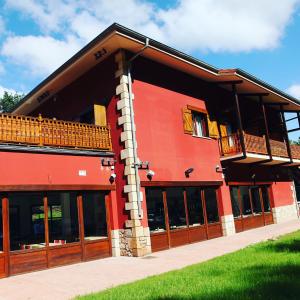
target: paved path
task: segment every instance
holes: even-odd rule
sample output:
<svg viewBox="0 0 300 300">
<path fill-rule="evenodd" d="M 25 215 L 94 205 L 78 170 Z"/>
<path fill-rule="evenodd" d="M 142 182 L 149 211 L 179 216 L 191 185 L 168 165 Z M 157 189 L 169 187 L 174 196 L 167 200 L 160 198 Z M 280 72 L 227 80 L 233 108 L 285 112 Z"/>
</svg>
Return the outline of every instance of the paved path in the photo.
<svg viewBox="0 0 300 300">
<path fill-rule="evenodd" d="M 180 268 L 238 250 L 254 243 L 276 237 L 300 229 L 300 221 L 296 220 L 278 225 L 272 225 L 265 227 L 240 233 L 229 237 L 223 237 L 203 242 L 193 244 L 155 253 L 148 257 L 142 258 L 115 257 L 77 264 L 40 271 L 11 277 L 0 280 L 0 300 L 20 300 L 69 299 L 77 295 L 102 290 L 117 285 L 134 281 L 148 276 L 157 274 Z"/>
</svg>

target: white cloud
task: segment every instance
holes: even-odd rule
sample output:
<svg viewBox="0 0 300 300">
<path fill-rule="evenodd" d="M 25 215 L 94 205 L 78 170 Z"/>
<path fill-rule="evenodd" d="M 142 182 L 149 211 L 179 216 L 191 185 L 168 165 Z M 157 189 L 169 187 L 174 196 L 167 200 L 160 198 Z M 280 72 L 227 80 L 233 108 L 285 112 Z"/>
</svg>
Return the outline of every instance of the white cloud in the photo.
<svg viewBox="0 0 300 300">
<path fill-rule="evenodd" d="M 14 94 L 17 92 L 15 90 L 8 88 L 6 88 L 0 85 L 0 99 L 2 97 L 5 91 L 9 93 L 10 94 Z"/>
<path fill-rule="evenodd" d="M 6 7 L 9 9 L 14 9 L 21 13 L 24 16 L 33 20 L 40 26 L 41 30 L 47 33 L 60 31 L 64 30 L 64 24 L 69 20 L 75 17 L 76 13 L 77 1 L 67 1 L 53 0 L 49 1 L 45 0 L 6 0 Z"/>
<path fill-rule="evenodd" d="M 81 46 L 76 39 L 71 36 L 67 36 L 66 40 L 58 40 L 48 36 L 19 36 L 15 37 L 9 37 L 6 41 L 1 51 L 2 55 L 7 57 L 15 64 L 24 66 L 26 68 L 34 75 L 45 75 L 51 72 L 64 63 L 66 59 L 73 55 Z"/>
<path fill-rule="evenodd" d="M 240 52 L 258 50 L 269 50 L 279 46 L 287 26 L 292 19 L 300 0 L 287 0 L 283 1 L 265 0 L 242 1 L 238 0 L 219 1 L 215 0 L 182 0 L 174 1 L 173 7 L 165 9 L 160 8 L 143 0 L 80 0 L 6 0 L 6 8 L 16 10 L 26 17 L 32 19 L 40 28 L 44 35 L 38 36 L 8 37 L 3 46 L 2 55 L 11 59 L 11 63 L 18 63 L 36 74 L 43 75 L 52 71 L 66 60 L 76 51 L 112 23 L 117 22 L 167 44 L 185 51 Z M 60 40 L 53 38 L 54 33 L 60 35 Z"/>
<path fill-rule="evenodd" d="M 291 85 L 287 90 L 288 93 L 296 98 L 300 100 L 300 84 L 293 84 L 295 85 Z"/>
<path fill-rule="evenodd" d="M 216 52 L 225 51 L 235 52 L 268 49 L 274 48 L 278 46 L 283 35 L 286 27 L 295 9 L 298 0 L 275 1 L 271 0 L 256 0 L 250 1 L 230 0 L 224 1 L 206 0 L 198 1 L 190 0 L 180 1 L 177 7 L 164 11 L 160 11 L 158 17 L 163 24 L 162 29 L 165 36 L 165 40 L 178 46 L 183 49 L 192 51 L 193 50 L 212 51 Z"/>
</svg>

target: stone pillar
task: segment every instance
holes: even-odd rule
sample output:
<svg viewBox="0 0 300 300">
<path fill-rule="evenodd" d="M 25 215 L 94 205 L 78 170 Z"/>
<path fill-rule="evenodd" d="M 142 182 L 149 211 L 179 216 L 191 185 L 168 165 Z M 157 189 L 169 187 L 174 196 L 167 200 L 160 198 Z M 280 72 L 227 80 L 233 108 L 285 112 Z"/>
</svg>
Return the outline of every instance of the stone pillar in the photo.
<svg viewBox="0 0 300 300">
<path fill-rule="evenodd" d="M 279 183 L 278 183 L 272 187 L 274 198 L 274 202 L 275 206 L 272 208 L 273 218 L 275 224 L 281 223 L 299 218 L 298 214 L 296 194 L 293 182 L 283 182 L 279 187 Z M 279 205 L 283 203 L 286 205 Z"/>
<path fill-rule="evenodd" d="M 232 214 L 229 215 L 221 216 L 221 220 L 223 236 L 227 236 L 232 235 L 236 233 L 235 227 L 234 218 Z"/>
<path fill-rule="evenodd" d="M 149 243 L 149 227 L 144 228 L 141 223 L 143 217 L 143 209 L 141 213 L 142 215 L 141 219 L 139 216 L 138 211 L 137 193 L 140 193 L 140 199 L 143 200 L 143 194 L 139 189 L 138 191 L 136 182 L 140 180 L 139 176 L 136 176 L 134 168 L 134 155 L 132 130 L 135 130 L 135 124 L 132 129 L 132 122 L 134 125 L 134 120 L 131 119 L 128 83 L 128 78 L 126 70 L 126 64 L 124 52 L 121 49 L 114 57 L 118 67 L 115 76 L 119 83 L 116 88 L 116 94 L 119 98 L 117 105 L 117 109 L 121 111 L 121 115 L 118 119 L 118 125 L 122 126 L 123 130 L 121 134 L 121 141 L 124 145 L 124 149 L 120 153 L 121 158 L 124 162 L 125 166 L 124 173 L 127 183 L 124 187 L 124 193 L 127 194 L 127 201 L 125 204 L 125 208 L 129 216 L 124 229 L 119 230 L 119 235 L 113 232 L 115 244 L 119 239 L 120 247 L 120 255 L 129 256 L 142 256 L 151 252 L 151 247 Z M 132 93 L 132 99 L 135 97 Z"/>
<path fill-rule="evenodd" d="M 221 217 L 222 230 L 223 236 L 227 236 L 232 235 L 236 233 L 233 214 L 232 211 L 230 191 L 224 180 L 223 184 L 220 188 L 218 194 L 219 192 L 219 201 Z"/>
<path fill-rule="evenodd" d="M 277 207 L 272 208 L 273 217 L 274 221 L 275 224 L 282 223 L 288 221 L 293 220 L 298 218 L 297 211 L 295 204 L 291 204 L 293 205 L 288 205 Z"/>
</svg>

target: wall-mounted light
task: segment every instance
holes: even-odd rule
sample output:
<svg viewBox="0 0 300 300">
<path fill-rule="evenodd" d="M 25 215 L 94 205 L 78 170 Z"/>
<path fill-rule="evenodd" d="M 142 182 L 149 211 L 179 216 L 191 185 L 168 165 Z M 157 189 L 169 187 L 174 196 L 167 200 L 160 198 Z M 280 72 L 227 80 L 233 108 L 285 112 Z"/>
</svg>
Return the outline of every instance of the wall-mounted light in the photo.
<svg viewBox="0 0 300 300">
<path fill-rule="evenodd" d="M 185 169 L 185 175 L 188 179 L 190 175 L 194 170 L 195 169 L 191 167 L 192 168 L 188 168 L 186 171 Z"/>
<path fill-rule="evenodd" d="M 114 166 L 116 161 L 117 160 L 115 160 L 111 158 L 103 158 L 101 161 L 102 166 Z"/>
<path fill-rule="evenodd" d="M 115 180 L 117 176 L 115 173 L 112 173 L 109 179 L 110 183 L 112 184 Z"/>
<path fill-rule="evenodd" d="M 223 168 L 219 165 L 218 166 L 217 164 L 215 169 L 217 173 L 223 173 L 226 169 L 227 168 Z"/>
<path fill-rule="evenodd" d="M 149 168 L 149 163 L 148 161 L 142 162 L 142 161 L 138 163 L 137 164 L 132 166 L 134 168 L 136 165 L 138 168 L 139 169 L 144 169 L 148 170 Z"/>
<path fill-rule="evenodd" d="M 146 175 L 147 175 L 147 178 L 151 181 L 153 177 L 155 174 L 155 172 L 151 170 L 149 170 Z"/>
</svg>

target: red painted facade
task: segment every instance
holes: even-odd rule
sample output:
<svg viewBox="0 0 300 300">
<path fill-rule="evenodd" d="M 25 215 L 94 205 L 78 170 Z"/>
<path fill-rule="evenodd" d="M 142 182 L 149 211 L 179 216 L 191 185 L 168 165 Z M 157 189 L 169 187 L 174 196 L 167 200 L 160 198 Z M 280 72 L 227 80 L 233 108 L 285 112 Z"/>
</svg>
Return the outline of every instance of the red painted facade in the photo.
<svg viewBox="0 0 300 300">
<path fill-rule="evenodd" d="M 222 180 L 221 174 L 216 172 L 216 166 L 220 164 L 218 143 L 215 139 L 207 138 L 200 138 L 185 134 L 183 130 L 182 108 L 187 107 L 189 105 L 203 109 L 207 109 L 203 99 L 197 99 L 177 92 L 144 82 L 136 80 L 134 83 L 133 91 L 135 95 L 134 105 L 138 147 L 138 154 L 141 160 L 146 160 L 150 162 L 150 166 L 155 173 L 153 180 L 158 181 L 218 181 Z M 188 179 L 185 175 L 185 170 L 191 167 L 195 168 Z M 141 180 L 148 180 L 146 177 L 146 172 L 141 172 Z"/>
<path fill-rule="evenodd" d="M 42 185 L 51 187 L 51 185 L 67 185 L 72 186 L 76 185 L 80 186 L 87 185 L 108 185 L 110 174 L 110 168 L 101 166 L 101 157 L 89 157 L 66 155 L 27 153 L 1 152 L 0 159 L 0 185 L 5 186 L 19 186 Z M 87 176 L 80 176 L 79 171 L 84 171 Z"/>
</svg>

